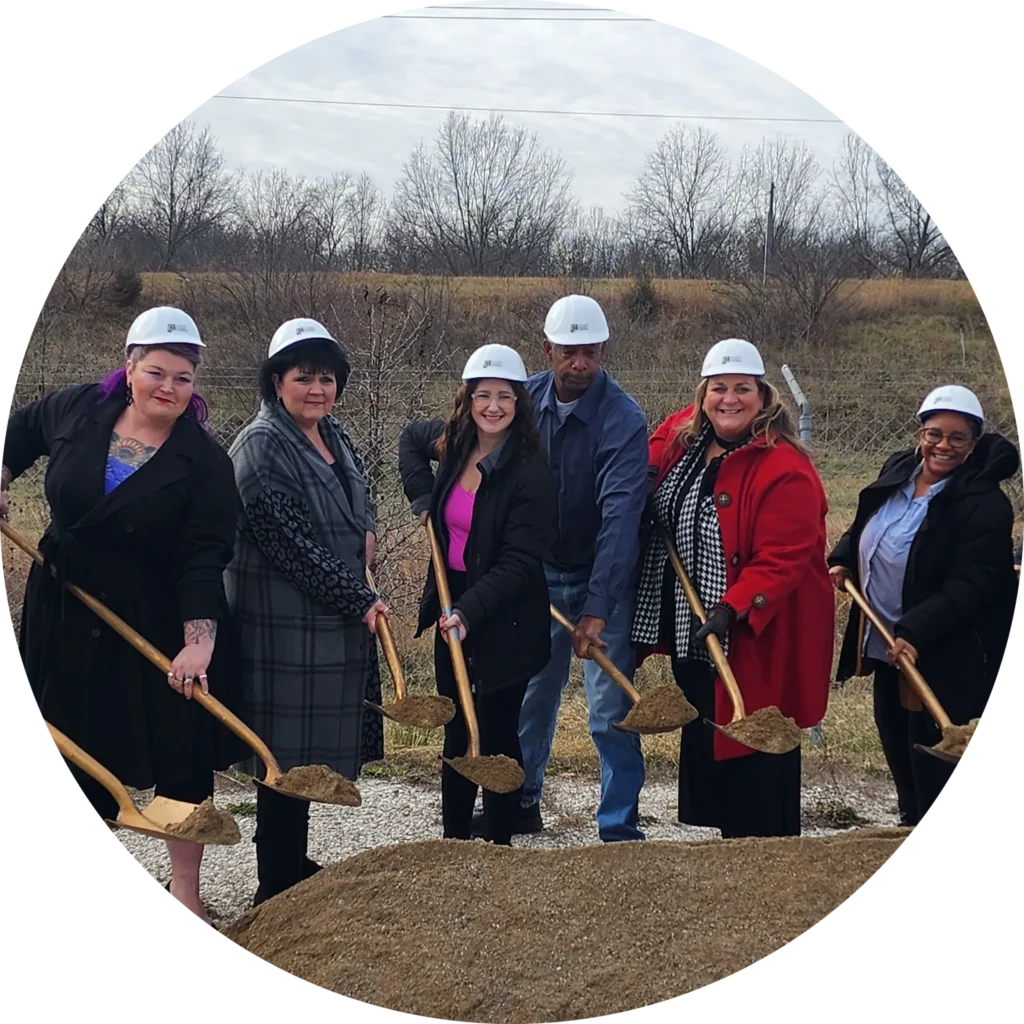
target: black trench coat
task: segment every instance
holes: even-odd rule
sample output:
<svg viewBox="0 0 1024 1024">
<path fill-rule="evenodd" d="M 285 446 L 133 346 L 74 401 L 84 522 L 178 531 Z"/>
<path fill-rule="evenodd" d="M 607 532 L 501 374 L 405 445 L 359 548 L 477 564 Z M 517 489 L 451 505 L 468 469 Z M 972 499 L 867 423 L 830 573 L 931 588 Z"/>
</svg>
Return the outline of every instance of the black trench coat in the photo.
<svg viewBox="0 0 1024 1024">
<path fill-rule="evenodd" d="M 1012 543 L 1013 508 L 999 484 L 1014 475 L 1020 463 L 1016 448 L 998 433 L 983 434 L 974 452 L 933 499 L 909 551 L 902 597 L 903 615 L 892 631 L 907 640 L 919 650 L 919 669 L 954 722 L 961 724 L 981 715 L 999 671 L 1012 620 L 1019 585 L 1013 569 Z M 861 490 L 855 520 L 828 558 L 829 565 L 846 567 L 860 589 L 859 548 L 863 528 L 894 491 L 907 483 L 921 457 L 915 450 L 894 453 L 883 466 L 878 479 Z M 859 664 L 858 650 L 861 634 L 861 612 L 852 605 L 837 670 L 838 682 L 869 668 Z"/>
<path fill-rule="evenodd" d="M 221 577 L 232 554 L 238 502 L 230 460 L 216 442 L 187 412 L 178 420 L 168 439 L 149 461 L 104 497 L 104 473 L 111 431 L 124 404 L 121 398 L 99 402 L 97 385 L 82 385 L 51 394 L 14 412 L 8 424 L 3 460 L 16 478 L 41 457 L 49 456 L 44 483 L 52 519 L 38 545 L 49 566 L 99 599 L 172 660 L 183 646 L 183 622 L 196 619 L 217 619 L 218 634 L 208 675 L 210 692 L 236 712 L 242 705 L 234 659 L 234 643 Z M 33 564 L 26 588 L 19 643 L 26 672 L 44 718 L 71 738 L 128 785 L 139 788 L 190 781 L 240 760 L 248 749 L 198 705 L 172 690 L 163 674 L 59 584 L 47 570 Z"/>
</svg>

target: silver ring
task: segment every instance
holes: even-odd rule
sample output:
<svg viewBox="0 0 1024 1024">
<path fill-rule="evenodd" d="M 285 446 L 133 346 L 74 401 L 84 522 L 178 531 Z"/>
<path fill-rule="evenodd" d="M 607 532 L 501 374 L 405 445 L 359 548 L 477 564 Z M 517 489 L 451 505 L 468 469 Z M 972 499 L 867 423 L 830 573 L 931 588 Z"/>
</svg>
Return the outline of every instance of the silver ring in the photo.
<svg viewBox="0 0 1024 1024">
<path fill-rule="evenodd" d="M 189 682 L 194 681 L 195 677 L 193 674 L 186 674 L 184 678 L 185 681 Z"/>
</svg>

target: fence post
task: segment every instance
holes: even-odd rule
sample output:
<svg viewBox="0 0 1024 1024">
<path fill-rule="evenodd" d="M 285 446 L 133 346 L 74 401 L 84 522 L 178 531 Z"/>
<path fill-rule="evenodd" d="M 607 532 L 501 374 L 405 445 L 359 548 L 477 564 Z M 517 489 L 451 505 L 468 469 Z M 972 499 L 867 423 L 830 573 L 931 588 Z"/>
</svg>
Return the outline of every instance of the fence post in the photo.
<svg viewBox="0 0 1024 1024">
<path fill-rule="evenodd" d="M 799 413 L 799 432 L 801 440 L 809 444 L 812 436 L 811 423 L 811 411 L 810 404 L 791 370 L 787 364 L 783 364 L 782 369 L 783 376 L 797 405 Z M 818 723 L 809 732 L 809 742 L 816 747 L 820 747 L 823 739 L 822 723 Z"/>
</svg>

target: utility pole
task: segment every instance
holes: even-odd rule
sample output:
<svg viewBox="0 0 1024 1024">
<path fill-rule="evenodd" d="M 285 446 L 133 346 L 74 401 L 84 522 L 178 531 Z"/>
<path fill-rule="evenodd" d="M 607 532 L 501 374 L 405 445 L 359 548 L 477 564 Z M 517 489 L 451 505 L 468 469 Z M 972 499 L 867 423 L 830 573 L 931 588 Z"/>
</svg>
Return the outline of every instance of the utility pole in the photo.
<svg viewBox="0 0 1024 1024">
<path fill-rule="evenodd" d="M 770 187 L 768 214 L 767 218 L 764 245 L 763 266 L 762 285 L 766 283 L 769 270 L 771 257 L 774 252 L 774 207 L 775 189 L 774 182 L 771 182 Z"/>
</svg>

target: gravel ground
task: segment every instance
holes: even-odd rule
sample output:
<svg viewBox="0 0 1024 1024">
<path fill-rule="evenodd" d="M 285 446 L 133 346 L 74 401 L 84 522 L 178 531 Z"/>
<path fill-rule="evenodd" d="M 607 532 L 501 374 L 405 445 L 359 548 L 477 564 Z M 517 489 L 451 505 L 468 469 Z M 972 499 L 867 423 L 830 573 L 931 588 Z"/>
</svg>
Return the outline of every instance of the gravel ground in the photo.
<svg viewBox="0 0 1024 1024">
<path fill-rule="evenodd" d="M 407 779 L 365 777 L 359 781 L 363 804 L 358 809 L 312 804 L 310 817 L 309 856 L 320 864 L 332 864 L 361 851 L 386 845 L 441 838 L 440 782 L 411 781 Z M 218 774 L 214 803 L 223 808 L 234 807 L 243 841 L 231 847 L 206 847 L 200 893 L 214 922 L 223 926 L 249 910 L 257 886 L 255 849 L 253 844 L 255 787 Z M 897 826 L 894 790 L 888 780 L 855 778 L 838 785 L 806 771 L 803 793 L 804 835 L 829 835 L 845 830 L 825 823 L 834 821 L 865 826 Z M 546 828 L 541 833 L 513 838 L 516 847 L 555 848 L 600 843 L 594 817 L 599 795 L 598 779 L 564 774 L 546 779 L 542 806 Z M 676 822 L 676 780 L 649 779 L 640 796 L 640 824 L 648 840 L 676 842 L 718 838 L 718 830 L 686 826 Z M 122 843 L 162 886 L 169 878 L 170 865 L 164 843 L 124 830 L 116 832 Z M 139 793 L 136 801 L 141 808 L 150 795 Z M 250 813 L 238 813 L 238 805 L 251 805 Z"/>
</svg>

